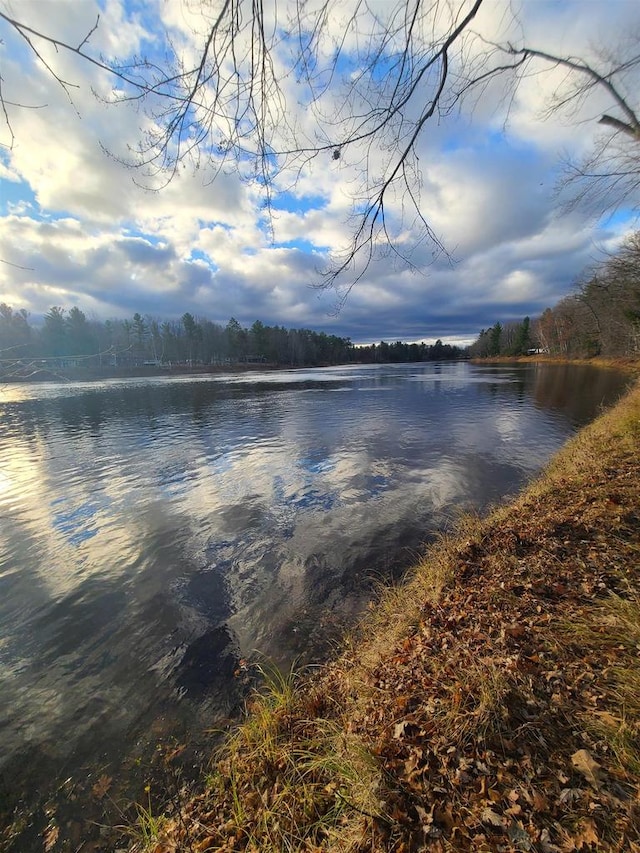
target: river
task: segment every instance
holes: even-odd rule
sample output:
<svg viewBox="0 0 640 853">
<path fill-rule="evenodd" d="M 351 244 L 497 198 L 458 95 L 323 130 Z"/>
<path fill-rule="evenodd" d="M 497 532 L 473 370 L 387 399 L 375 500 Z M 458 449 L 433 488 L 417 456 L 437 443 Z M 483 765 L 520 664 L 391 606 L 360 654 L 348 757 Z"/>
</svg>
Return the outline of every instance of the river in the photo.
<svg viewBox="0 0 640 853">
<path fill-rule="evenodd" d="M 451 524 L 462 507 L 482 509 L 517 491 L 578 428 L 620 395 L 629 380 L 614 371 L 552 365 L 483 366 L 455 363 L 346 367 L 245 374 L 0 387 L 0 791 L 0 814 L 10 823 L 17 809 L 32 810 L 34 828 L 65 794 L 67 814 L 79 809 L 97 779 L 142 765 L 155 740 L 192 736 L 238 712 L 251 662 L 266 658 L 281 665 L 325 659 L 343 628 L 363 610 L 378 585 L 411 565 L 433 533 Z"/>
</svg>

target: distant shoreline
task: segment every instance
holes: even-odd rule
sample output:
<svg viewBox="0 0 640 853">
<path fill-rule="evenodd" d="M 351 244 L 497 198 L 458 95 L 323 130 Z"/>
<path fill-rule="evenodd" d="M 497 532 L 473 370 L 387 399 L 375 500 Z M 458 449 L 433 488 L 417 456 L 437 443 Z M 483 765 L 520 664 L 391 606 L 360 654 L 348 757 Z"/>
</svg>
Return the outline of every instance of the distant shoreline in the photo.
<svg viewBox="0 0 640 853">
<path fill-rule="evenodd" d="M 111 379 L 148 378 L 167 376 L 207 375 L 246 373 L 256 371 L 269 371 L 293 369 L 293 366 L 278 365 L 271 363 L 250 364 L 216 365 L 200 365 L 190 366 L 184 365 L 121 367 L 62 368 L 58 371 L 49 369 L 36 370 L 29 374 L 13 374 L 6 376 L 0 376 L 0 384 L 26 384 L 52 382 L 71 382 L 84 381 L 88 382 Z"/>
<path fill-rule="evenodd" d="M 418 362 L 343 362 L 316 364 L 281 364 L 273 362 L 189 365 L 181 364 L 152 366 L 148 365 L 117 367 L 112 366 L 83 368 L 79 367 L 60 368 L 59 370 L 44 368 L 25 374 L 16 373 L 0 377 L 0 384 L 30 384 L 52 382 L 90 382 L 111 379 L 150 378 L 166 376 L 182 376 L 229 375 L 256 372 L 270 372 L 292 370 L 317 369 L 329 367 L 360 366 L 369 366 L 373 364 L 421 364 L 436 363 L 435 361 L 427 360 Z"/>
<path fill-rule="evenodd" d="M 213 364 L 189 365 L 185 364 L 128 366 L 118 367 L 111 366 L 83 368 L 74 366 L 57 369 L 41 368 L 28 373 L 14 373 L 0 377 L 0 384 L 33 384 L 63 382 L 92 382 L 113 379 L 148 378 L 179 376 L 233 375 L 237 374 L 346 366 L 369 365 L 369 362 L 343 362 L 331 364 L 306 365 L 280 364 L 272 362 L 255 363 Z M 635 373 L 640 371 L 640 360 L 628 357 L 610 358 L 568 359 L 540 354 L 521 356 L 499 356 L 482 358 L 462 359 L 476 365 L 540 364 L 571 365 L 581 365 L 622 370 Z M 380 362 L 380 364 L 418 364 L 437 363 L 430 361 L 416 362 Z"/>
<path fill-rule="evenodd" d="M 570 359 L 558 356 L 552 356 L 539 353 L 530 355 L 514 356 L 495 356 L 479 358 L 475 357 L 469 360 L 474 364 L 541 364 L 570 365 L 582 365 L 603 368 L 609 368 L 636 372 L 640 370 L 640 359 L 628 357 L 602 357 L 596 356 L 589 358 L 582 358 Z"/>
</svg>

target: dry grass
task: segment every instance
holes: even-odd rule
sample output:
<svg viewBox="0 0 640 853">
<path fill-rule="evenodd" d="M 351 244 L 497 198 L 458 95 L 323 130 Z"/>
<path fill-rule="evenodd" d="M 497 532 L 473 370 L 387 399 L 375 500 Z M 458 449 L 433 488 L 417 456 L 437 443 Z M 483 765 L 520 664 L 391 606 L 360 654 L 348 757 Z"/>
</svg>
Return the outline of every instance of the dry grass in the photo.
<svg viewBox="0 0 640 853">
<path fill-rule="evenodd" d="M 570 442 L 529 490 L 485 519 L 462 518 L 455 533 L 435 543 L 404 585 L 393 588 L 346 642 L 343 656 L 310 681 L 272 674 L 266 690 L 252 702 L 247 717 L 217 757 L 209 788 L 191 800 L 180 821 L 168 814 L 163 834 L 146 847 L 156 853 L 219 851 L 426 851 L 640 851 L 640 384 L 615 407 Z"/>
<path fill-rule="evenodd" d="M 573 365 L 586 365 L 601 368 L 609 368 L 628 371 L 629 373 L 636 374 L 640 371 L 640 367 L 637 358 L 629 357 L 603 357 L 597 356 L 589 358 L 572 358 L 569 362 Z M 497 356 L 471 359 L 471 363 L 482 364 L 537 363 L 567 365 L 567 359 L 563 357 L 540 354 L 521 356 Z"/>
<path fill-rule="evenodd" d="M 636 594 L 629 599 L 613 594 L 597 605 L 584 611 L 579 621 L 561 625 L 560 637 L 583 648 L 598 652 L 602 663 L 609 663 L 603 669 L 598 687 L 607 705 L 607 710 L 589 709 L 581 714 L 581 722 L 615 759 L 613 766 L 628 781 L 640 775 L 640 600 Z"/>
</svg>

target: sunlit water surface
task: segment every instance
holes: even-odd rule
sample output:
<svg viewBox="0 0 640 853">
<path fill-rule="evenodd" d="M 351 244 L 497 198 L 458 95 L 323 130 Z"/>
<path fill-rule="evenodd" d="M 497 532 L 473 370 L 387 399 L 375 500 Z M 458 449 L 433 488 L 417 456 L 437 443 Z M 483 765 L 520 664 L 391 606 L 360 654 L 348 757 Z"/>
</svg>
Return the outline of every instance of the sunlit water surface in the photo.
<svg viewBox="0 0 640 853">
<path fill-rule="evenodd" d="M 263 655 L 282 664 L 325 657 L 341 628 L 363 610 L 373 585 L 410 565 L 431 535 L 454 518 L 460 506 L 482 508 L 517 490 L 575 430 L 621 393 L 626 380 L 615 372 L 553 366 L 489 367 L 460 363 L 338 368 L 253 374 L 0 387 L 0 769 L 4 774 L 4 816 L 19 796 L 48 795 L 65 777 L 94 779 L 100 768 L 112 768 L 147 743 L 188 728 L 191 736 L 236 710 L 246 687 L 237 676 L 240 661 Z"/>
</svg>

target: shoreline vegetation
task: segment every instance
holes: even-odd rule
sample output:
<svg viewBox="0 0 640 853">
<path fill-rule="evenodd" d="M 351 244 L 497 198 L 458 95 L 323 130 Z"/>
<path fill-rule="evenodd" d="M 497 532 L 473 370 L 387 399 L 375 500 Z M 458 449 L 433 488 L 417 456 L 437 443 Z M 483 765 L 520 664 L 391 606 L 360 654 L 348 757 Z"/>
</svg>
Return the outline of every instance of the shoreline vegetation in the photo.
<svg viewBox="0 0 640 853">
<path fill-rule="evenodd" d="M 248 329 L 232 317 L 225 326 L 187 312 L 178 320 L 162 321 L 136 312 L 131 319 L 91 320 L 76 305 L 68 309 L 53 305 L 44 316 L 42 326 L 32 326 L 26 309 L 17 309 L 0 302 L 0 382 L 33 382 L 87 380 L 172 374 L 233 372 L 237 370 L 326 366 L 354 363 L 383 363 L 449 360 L 465 355 L 463 348 L 436 340 L 434 344 L 401 342 L 356 345 L 348 338 L 309 329 L 266 325 L 257 319 Z"/>
<path fill-rule="evenodd" d="M 640 361 L 635 357 L 606 357 L 598 356 L 568 359 L 560 356 L 538 353 L 530 355 L 510 356 L 506 355 L 481 358 L 472 356 L 469 360 L 471 364 L 537 364 L 580 365 L 615 369 L 635 374 L 640 374 Z"/>
<path fill-rule="evenodd" d="M 207 365 L 189 365 L 185 364 L 129 367 L 95 367 L 89 368 L 77 367 L 65 368 L 64 372 L 48 369 L 38 369 L 27 375 L 5 375 L 0 378 L 0 384 L 27 384 L 53 382 L 91 382 L 115 379 L 150 378 L 181 376 L 231 375 L 270 371 L 276 372 L 304 368 L 304 365 L 290 365 L 273 362 L 244 363 Z M 482 358 L 459 358 L 474 364 L 486 365 L 531 364 L 582 365 L 634 372 L 638 371 L 638 360 L 630 357 L 594 357 L 568 360 L 563 357 L 539 354 L 512 356 L 497 356 Z M 365 365 L 373 363 L 366 361 L 349 361 L 333 364 L 309 365 L 305 367 L 350 366 Z M 400 362 L 383 362 L 390 365 Z M 403 362 L 413 364 L 426 362 Z"/>
<path fill-rule="evenodd" d="M 265 686 L 248 704 L 246 717 L 219 748 L 198 792 L 174 791 L 165 813 L 139 806 L 130 852 L 281 851 L 538 851 L 542 853 L 573 851 L 640 851 L 640 382 L 637 378 L 623 399 L 575 436 L 520 495 L 484 518 L 461 517 L 454 531 L 442 535 L 401 585 L 385 590 L 380 601 L 344 641 L 340 655 L 312 676 L 266 672 Z"/>
</svg>

